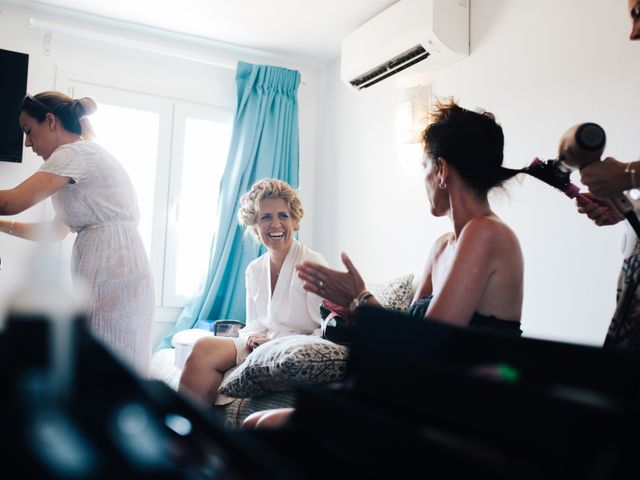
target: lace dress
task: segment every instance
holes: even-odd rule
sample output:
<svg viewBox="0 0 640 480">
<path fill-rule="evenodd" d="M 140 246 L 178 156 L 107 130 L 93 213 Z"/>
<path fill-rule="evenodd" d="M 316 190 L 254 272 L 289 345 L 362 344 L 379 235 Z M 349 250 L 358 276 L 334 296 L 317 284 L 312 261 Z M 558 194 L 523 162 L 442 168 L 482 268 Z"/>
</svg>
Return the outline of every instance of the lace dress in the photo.
<svg viewBox="0 0 640 480">
<path fill-rule="evenodd" d="M 151 350 L 151 338 L 154 310 L 154 294 L 150 265 L 138 229 L 139 213 L 135 191 L 124 169 L 115 158 L 99 145 L 89 141 L 81 141 L 59 147 L 38 171 L 68 177 L 72 180 L 52 196 L 53 207 L 59 219 L 77 234 L 72 251 L 72 272 L 84 278 L 89 285 L 91 293 L 91 306 L 88 319 L 90 330 L 118 356 L 142 375 L 148 375 Z"/>
</svg>

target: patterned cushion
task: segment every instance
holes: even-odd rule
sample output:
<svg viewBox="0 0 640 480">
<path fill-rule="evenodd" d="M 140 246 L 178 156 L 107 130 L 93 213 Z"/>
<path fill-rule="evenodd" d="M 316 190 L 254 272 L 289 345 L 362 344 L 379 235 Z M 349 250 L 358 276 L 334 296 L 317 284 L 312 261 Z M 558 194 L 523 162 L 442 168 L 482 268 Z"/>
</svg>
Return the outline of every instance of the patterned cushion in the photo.
<svg viewBox="0 0 640 480">
<path fill-rule="evenodd" d="M 226 377 L 220 387 L 219 392 L 230 397 L 243 398 L 256 396 L 269 392 L 290 390 L 302 385 L 329 383 L 340 380 L 344 377 L 348 352 L 347 348 L 315 336 L 296 335 L 276 339 L 266 343 L 254 350 L 240 366 Z"/>
<path fill-rule="evenodd" d="M 414 274 L 409 274 L 397 278 L 389 282 L 380 283 L 369 285 L 368 289 L 381 304 L 387 308 L 398 311 L 405 312 L 409 307 L 414 294 L 415 289 L 413 284 Z"/>
</svg>

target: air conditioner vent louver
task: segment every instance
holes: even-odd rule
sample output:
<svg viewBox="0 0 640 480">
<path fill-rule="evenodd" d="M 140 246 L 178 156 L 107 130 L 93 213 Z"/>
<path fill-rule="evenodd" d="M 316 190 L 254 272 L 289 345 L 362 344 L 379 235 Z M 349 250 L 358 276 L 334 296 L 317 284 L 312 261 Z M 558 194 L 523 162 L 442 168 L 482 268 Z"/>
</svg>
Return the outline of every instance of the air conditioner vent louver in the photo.
<svg viewBox="0 0 640 480">
<path fill-rule="evenodd" d="M 341 47 L 340 78 L 351 90 L 364 95 L 373 95 L 428 84 L 435 72 L 469 55 L 469 0 L 398 0 L 389 7 L 362 24 L 343 39 Z"/>
<path fill-rule="evenodd" d="M 422 45 L 418 45 L 397 56 L 381 65 L 350 81 L 351 85 L 358 89 L 363 89 L 373 85 L 427 58 L 429 54 Z"/>
</svg>

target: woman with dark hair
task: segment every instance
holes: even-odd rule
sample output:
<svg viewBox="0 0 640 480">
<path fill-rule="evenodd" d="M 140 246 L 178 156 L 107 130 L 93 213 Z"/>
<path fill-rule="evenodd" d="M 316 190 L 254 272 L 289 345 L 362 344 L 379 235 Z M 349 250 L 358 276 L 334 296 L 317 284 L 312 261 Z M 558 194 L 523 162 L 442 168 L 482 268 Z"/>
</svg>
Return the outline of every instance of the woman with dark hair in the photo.
<svg viewBox="0 0 640 480">
<path fill-rule="evenodd" d="M 432 122 L 423 133 L 425 183 L 431 212 L 435 216 L 449 216 L 454 230 L 440 237 L 431 249 L 423 276 L 420 281 L 409 313 L 414 316 L 436 320 L 460 326 L 472 325 L 500 330 L 520 335 L 520 322 L 523 294 L 523 259 L 518 240 L 512 230 L 492 211 L 487 197 L 488 192 L 519 172 L 502 167 L 504 138 L 502 130 L 491 113 L 479 113 L 463 109 L 453 101 L 446 104 L 438 103 L 432 115 Z M 299 276 L 305 281 L 305 289 L 318 294 L 341 306 L 349 306 L 353 309 L 362 304 L 378 304 L 377 300 L 366 290 L 364 281 L 347 256 L 343 253 L 342 258 L 348 272 L 340 272 L 308 261 L 298 267 Z"/>
<path fill-rule="evenodd" d="M 454 230 L 441 236 L 431 249 L 423 275 L 419 282 L 409 314 L 417 318 L 435 320 L 462 327 L 470 326 L 498 331 L 517 336 L 521 335 L 520 323 L 523 295 L 523 258 L 517 236 L 491 209 L 487 196 L 489 191 L 521 171 L 502 168 L 504 136 L 492 113 L 480 113 L 467 110 L 452 102 L 437 104 L 432 115 L 432 122 L 424 131 L 422 137 L 424 152 L 423 162 L 427 194 L 431 214 L 435 216 L 449 216 Z M 363 304 L 380 305 L 366 288 L 365 282 L 344 252 L 341 257 L 348 271 L 341 272 L 313 262 L 304 262 L 296 268 L 306 290 L 317 294 L 336 304 L 354 310 Z M 242 423 L 245 428 L 266 428 L 279 426 L 291 416 L 293 409 L 285 408 L 255 412 Z"/>
<path fill-rule="evenodd" d="M 86 281 L 90 287 L 91 303 L 88 322 L 90 330 L 119 356 L 144 376 L 148 373 L 151 349 L 151 336 L 154 308 L 154 292 L 149 262 L 138 229 L 139 213 L 136 195 L 128 175 L 118 161 L 101 146 L 89 140 L 92 133 L 87 117 L 96 110 L 96 103 L 90 98 L 74 99 L 59 92 L 44 92 L 33 96 L 27 95 L 24 100 L 18 120 L 25 135 L 25 145 L 43 158 L 44 163 L 37 172 L 12 189 L 0 191 L 0 215 L 15 215 L 51 196 L 56 216 L 52 222 L 46 222 L 56 233 L 57 239 L 63 239 L 71 232 L 77 233 L 72 252 L 72 271 Z M 30 223 L 0 220 L 0 232 L 36 241 L 41 237 L 43 223 Z"/>
</svg>

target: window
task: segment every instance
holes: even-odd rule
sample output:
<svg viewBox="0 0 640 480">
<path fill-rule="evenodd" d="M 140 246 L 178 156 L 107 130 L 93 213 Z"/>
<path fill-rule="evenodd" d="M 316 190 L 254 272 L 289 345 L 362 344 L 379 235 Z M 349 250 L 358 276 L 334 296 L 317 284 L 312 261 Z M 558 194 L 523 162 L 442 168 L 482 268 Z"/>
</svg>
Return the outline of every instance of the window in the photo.
<svg viewBox="0 0 640 480">
<path fill-rule="evenodd" d="M 165 300 L 172 305 L 181 305 L 198 290 L 200 284 L 207 272 L 211 242 L 217 222 L 217 208 L 220 182 L 225 168 L 232 128 L 231 117 L 227 112 L 216 111 L 206 107 L 178 105 L 175 110 L 174 149 L 176 161 L 172 165 L 173 176 L 170 191 L 170 203 L 173 207 L 168 223 L 167 252 L 174 252 L 165 260 L 165 285 L 164 292 Z"/>
<path fill-rule="evenodd" d="M 77 82 L 74 86 L 73 96 L 91 96 L 98 104 L 98 110 L 91 118 L 97 141 L 115 155 L 127 171 L 136 190 L 141 213 L 140 230 L 153 269 L 157 305 L 167 307 L 180 307 L 196 293 L 207 272 L 210 247 L 217 221 L 217 206 L 220 180 L 225 167 L 231 135 L 233 116 L 231 111 L 213 106 L 192 103 L 120 89 Z"/>
</svg>

